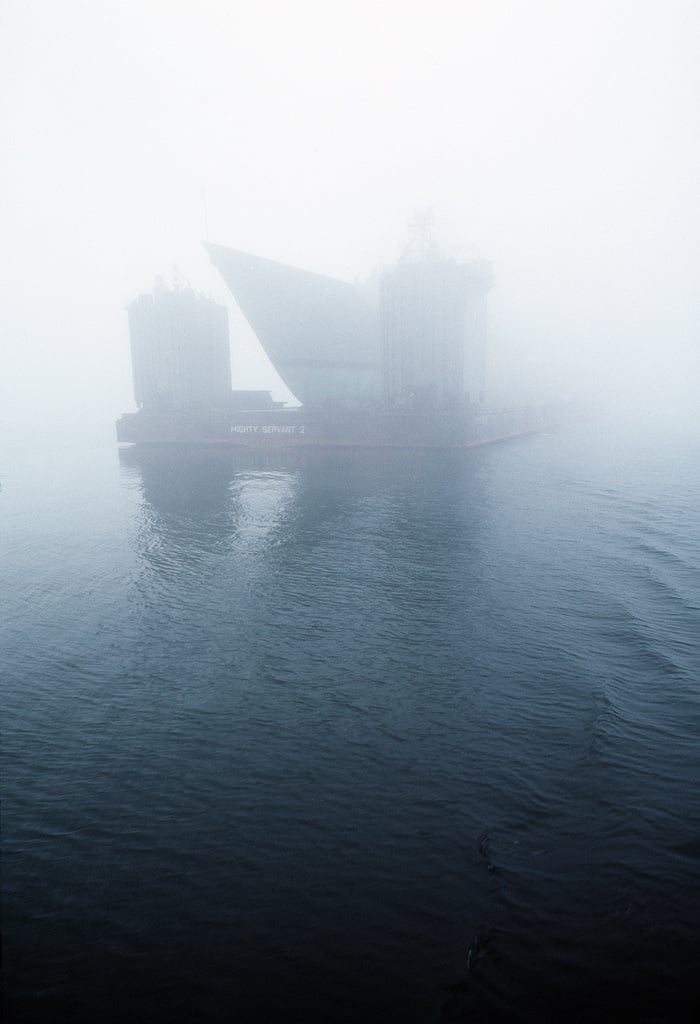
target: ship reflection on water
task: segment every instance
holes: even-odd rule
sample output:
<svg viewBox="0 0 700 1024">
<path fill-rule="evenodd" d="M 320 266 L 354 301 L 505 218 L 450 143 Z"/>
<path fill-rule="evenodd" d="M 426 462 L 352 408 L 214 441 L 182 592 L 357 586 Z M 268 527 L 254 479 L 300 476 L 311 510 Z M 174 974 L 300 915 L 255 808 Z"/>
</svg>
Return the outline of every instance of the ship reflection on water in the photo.
<svg viewBox="0 0 700 1024">
<path fill-rule="evenodd" d="M 143 525 L 164 540 L 209 546 L 216 552 L 222 544 L 235 544 L 241 548 L 297 542 L 313 543 L 315 532 L 325 530 L 336 517 L 352 516 L 355 504 L 382 495 L 393 515 L 410 520 L 411 498 L 429 495 L 452 474 L 455 485 L 465 490 L 474 503 L 468 515 L 478 520 L 484 512 L 480 479 L 484 465 L 479 453 L 369 450 L 259 452 L 212 447 L 154 445 L 121 447 L 118 454 L 123 474 L 140 488 L 144 496 Z M 453 510 L 460 518 L 466 510 Z"/>
<path fill-rule="evenodd" d="M 142 672 L 161 693 L 162 715 L 181 745 L 178 757 L 191 768 L 186 788 L 200 795 L 202 827 L 211 831 L 196 859 L 200 885 L 230 916 L 205 931 L 193 923 L 197 941 L 206 945 L 212 931 L 239 971 L 228 989 L 212 967 L 208 983 L 222 986 L 222 1002 L 243 1020 L 253 1005 L 261 1020 L 285 1007 L 290 1019 L 349 1021 L 398 1014 L 398 1020 L 424 1020 L 447 996 L 438 986 L 458 976 L 468 924 L 454 908 L 461 858 L 455 854 L 465 822 L 445 841 L 453 864 L 441 867 L 425 847 L 455 795 L 440 795 L 442 771 L 428 767 L 433 756 L 419 738 L 446 727 L 450 713 L 443 696 L 457 686 L 472 628 L 461 624 L 461 599 L 449 589 L 450 572 L 470 579 L 485 509 L 482 454 L 299 453 L 256 455 L 209 448 L 138 447 L 120 450 L 122 478 L 144 496 L 130 529 L 141 570 L 133 586 L 140 617 L 136 641 Z M 211 776 L 192 754 L 202 742 L 222 770 Z M 436 536 L 453 551 L 452 565 L 429 558 Z M 223 864 L 228 876 L 216 898 L 208 889 Z M 419 980 L 417 993 L 407 986 L 406 957 Z M 480 889 L 479 854 L 474 847 L 475 885 Z M 426 688 L 437 672 L 440 678 L 430 698 Z M 445 753 L 455 749 L 449 738 L 438 743 Z M 213 827 L 214 808 L 223 820 Z"/>
<path fill-rule="evenodd" d="M 171 544 L 223 553 L 228 545 L 235 543 L 253 550 L 257 544 L 270 540 L 282 526 L 294 496 L 297 478 L 293 465 L 287 467 L 279 459 L 273 467 L 265 458 L 238 459 L 223 451 L 184 451 L 165 448 L 121 449 L 119 455 L 123 471 L 134 479 L 142 490 L 144 501 L 142 524 L 162 544 Z"/>
</svg>

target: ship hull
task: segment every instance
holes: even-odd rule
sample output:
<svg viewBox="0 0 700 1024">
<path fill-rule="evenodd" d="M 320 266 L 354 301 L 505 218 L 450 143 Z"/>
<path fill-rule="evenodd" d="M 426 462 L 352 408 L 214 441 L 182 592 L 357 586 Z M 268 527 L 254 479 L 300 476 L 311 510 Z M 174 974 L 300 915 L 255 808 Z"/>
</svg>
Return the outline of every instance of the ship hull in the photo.
<svg viewBox="0 0 700 1024">
<path fill-rule="evenodd" d="M 302 409 L 240 412 L 234 414 L 214 416 L 148 415 L 141 412 L 122 416 L 117 423 L 117 436 L 120 443 L 147 444 L 193 444 L 220 445 L 255 450 L 367 448 L 452 449 L 468 448 L 546 430 L 551 424 L 551 418 L 543 407 L 517 408 L 452 412 L 374 411 L 325 414 L 320 411 L 308 412 Z"/>
</svg>

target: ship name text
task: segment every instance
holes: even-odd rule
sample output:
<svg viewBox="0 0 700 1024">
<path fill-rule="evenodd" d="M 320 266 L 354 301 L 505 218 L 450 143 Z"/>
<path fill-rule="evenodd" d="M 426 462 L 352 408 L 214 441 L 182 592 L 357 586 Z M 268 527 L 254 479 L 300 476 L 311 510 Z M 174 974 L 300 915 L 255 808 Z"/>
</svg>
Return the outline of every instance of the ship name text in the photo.
<svg viewBox="0 0 700 1024">
<path fill-rule="evenodd" d="M 231 434 L 281 434 L 290 435 L 297 434 L 302 435 L 306 432 L 304 425 L 269 425 L 235 424 L 230 427 Z"/>
</svg>

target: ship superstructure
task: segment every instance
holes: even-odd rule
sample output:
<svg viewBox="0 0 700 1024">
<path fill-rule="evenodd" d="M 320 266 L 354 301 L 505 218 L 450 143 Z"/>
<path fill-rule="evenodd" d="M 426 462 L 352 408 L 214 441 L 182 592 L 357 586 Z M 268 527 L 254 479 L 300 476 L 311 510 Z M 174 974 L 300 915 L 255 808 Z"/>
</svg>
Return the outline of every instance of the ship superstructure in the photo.
<svg viewBox="0 0 700 1024">
<path fill-rule="evenodd" d="M 188 288 L 168 288 L 159 280 L 152 294 L 141 295 L 127 307 L 135 401 L 138 407 L 146 413 L 183 413 L 214 408 L 226 409 L 231 395 L 231 366 L 227 308 Z"/>
<path fill-rule="evenodd" d="M 381 284 L 380 312 L 383 368 L 383 396 L 386 407 L 417 406 L 425 408 L 457 410 L 484 400 L 485 382 L 485 317 L 486 297 L 491 281 L 490 269 L 487 264 L 460 264 L 455 261 L 436 258 L 402 263 L 384 274 Z"/>
</svg>

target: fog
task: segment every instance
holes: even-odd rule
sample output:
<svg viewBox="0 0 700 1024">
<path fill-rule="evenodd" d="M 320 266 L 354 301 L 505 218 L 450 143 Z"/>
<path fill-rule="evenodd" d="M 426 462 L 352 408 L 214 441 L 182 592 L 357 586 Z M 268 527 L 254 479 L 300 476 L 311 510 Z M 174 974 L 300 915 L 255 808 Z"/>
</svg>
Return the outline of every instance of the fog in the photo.
<svg viewBox="0 0 700 1024">
<path fill-rule="evenodd" d="M 0 520 L 2 695 L 3 1020 L 67 1022 L 349 1021 L 684 1022 L 698 1019 L 697 908 L 700 903 L 700 646 L 698 639 L 700 460 L 700 300 L 700 1 L 671 0 L 0 0 L 0 311 Z M 369 287 L 405 250 L 420 211 L 432 211 L 433 236 L 446 257 L 490 261 L 486 411 L 465 406 L 481 390 L 484 269 L 405 267 L 387 282 L 375 320 L 350 288 L 315 281 L 313 323 L 306 330 L 304 275 L 285 273 L 271 311 L 263 275 L 216 244 Z M 188 294 L 140 308 L 146 344 L 135 344 L 143 415 L 122 417 L 119 436 L 148 442 L 117 446 L 116 419 L 135 410 L 126 307 L 161 279 L 184 282 L 228 307 L 234 387 L 290 398 L 208 255 L 205 241 L 247 308 L 309 409 L 289 412 L 249 396 L 216 394 L 227 354 L 221 310 Z M 195 345 L 158 346 L 165 318 L 204 326 Z M 426 309 L 443 333 L 423 360 Z M 463 376 L 456 342 L 462 328 L 474 347 Z M 331 395 L 357 403 L 347 415 L 327 414 Z M 374 345 L 381 316 L 387 342 L 379 375 Z M 344 358 L 317 361 L 314 338 Z"/>
<path fill-rule="evenodd" d="M 204 251 L 203 238 L 353 281 L 396 259 L 406 243 L 414 209 L 431 207 L 442 251 L 460 258 L 476 254 L 493 261 L 496 283 L 490 297 L 489 400 L 496 402 L 559 396 L 693 425 L 700 361 L 698 356 L 700 8 L 689 0 L 519 3 L 502 0 L 340 2 L 118 0 L 4 0 L 0 5 L 0 116 L 3 144 L 0 179 L 4 241 L 0 256 L 3 361 L 0 427 L 6 438 L 91 435 L 112 438 L 116 416 L 134 408 L 124 305 L 175 266 L 186 281 L 229 305 L 235 387 L 273 387 L 278 398 L 286 395 Z"/>
</svg>

